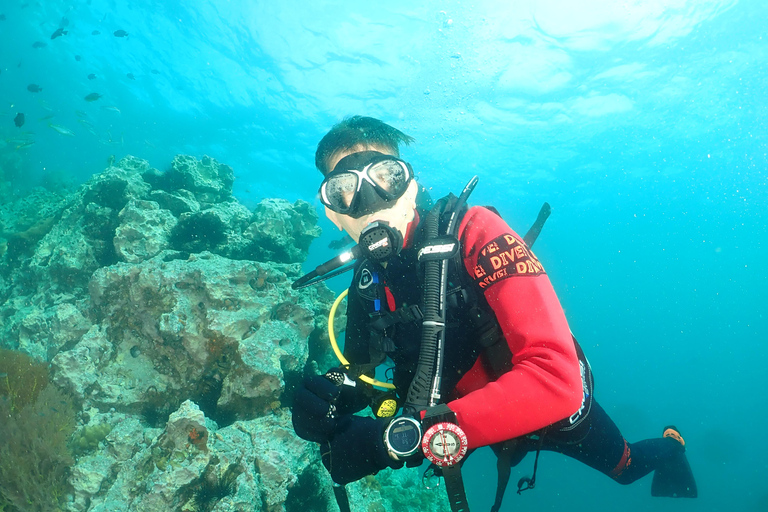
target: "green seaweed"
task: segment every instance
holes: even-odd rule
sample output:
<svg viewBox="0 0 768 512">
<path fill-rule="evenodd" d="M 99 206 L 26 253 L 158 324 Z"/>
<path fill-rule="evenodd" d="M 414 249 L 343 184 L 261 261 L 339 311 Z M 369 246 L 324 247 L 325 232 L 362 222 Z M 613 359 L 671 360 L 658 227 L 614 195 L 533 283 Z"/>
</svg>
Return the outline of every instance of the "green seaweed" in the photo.
<svg viewBox="0 0 768 512">
<path fill-rule="evenodd" d="M 0 389 L 0 437 L 3 441 L 0 445 L 0 510 L 46 512 L 60 511 L 70 488 L 67 478 L 74 459 L 67 444 L 76 424 L 73 400 L 54 386 L 48 384 L 47 366 L 17 352 L 3 350 L 0 354 L 0 371 L 3 383 Z"/>
<path fill-rule="evenodd" d="M 48 384 L 48 372 L 47 365 L 37 362 L 29 356 L 21 352 L 5 349 L 0 349 L 0 398 L 6 399 L 10 414 L 13 414 L 36 400 L 39 394 Z"/>
</svg>

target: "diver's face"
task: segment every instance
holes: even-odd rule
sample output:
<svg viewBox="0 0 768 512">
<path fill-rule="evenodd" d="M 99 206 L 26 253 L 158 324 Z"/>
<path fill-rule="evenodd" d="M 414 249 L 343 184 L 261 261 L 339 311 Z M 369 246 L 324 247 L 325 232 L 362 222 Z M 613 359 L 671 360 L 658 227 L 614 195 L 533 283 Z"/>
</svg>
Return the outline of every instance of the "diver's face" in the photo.
<svg viewBox="0 0 768 512">
<path fill-rule="evenodd" d="M 415 181 L 412 181 L 405 192 L 392 207 L 376 211 L 367 215 L 357 218 L 335 212 L 326 207 L 325 212 L 327 217 L 341 230 L 345 231 L 355 242 L 359 242 L 359 235 L 365 227 L 376 221 L 385 221 L 393 228 L 397 229 L 405 240 L 408 224 L 415 219 L 416 199 L 418 187 Z"/>
<path fill-rule="evenodd" d="M 359 242 L 359 236 L 363 229 L 371 223 L 377 221 L 385 221 L 393 228 L 397 229 L 405 239 L 408 225 L 415 218 L 416 198 L 418 187 L 414 179 L 411 182 L 403 195 L 389 208 L 378 210 L 358 218 L 332 211 L 327 207 L 325 207 L 326 216 L 341 230 L 345 231 L 355 242 Z M 364 151 L 376 151 L 387 154 L 393 154 L 391 149 L 374 146 L 359 146 L 352 149 L 334 154 L 329 160 L 328 169 L 334 169 L 341 159 L 352 154 Z"/>
</svg>

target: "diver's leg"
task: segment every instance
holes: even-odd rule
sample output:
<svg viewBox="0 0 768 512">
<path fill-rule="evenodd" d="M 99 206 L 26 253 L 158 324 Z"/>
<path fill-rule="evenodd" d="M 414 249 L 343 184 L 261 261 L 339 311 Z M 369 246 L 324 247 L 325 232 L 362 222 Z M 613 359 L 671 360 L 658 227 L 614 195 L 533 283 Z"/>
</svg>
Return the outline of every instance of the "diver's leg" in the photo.
<svg viewBox="0 0 768 512">
<path fill-rule="evenodd" d="M 588 424 L 588 430 L 582 439 L 580 433 L 584 431 L 585 424 L 570 435 L 572 439 L 560 438 L 560 432 L 550 437 L 555 442 L 545 442 L 545 449 L 556 451 L 576 459 L 605 474 L 622 484 L 629 484 L 646 475 L 652 471 L 684 456 L 684 446 L 675 439 L 665 437 L 629 443 L 624 438 L 615 424 L 597 402 L 593 401 L 589 415 L 584 423 Z"/>
</svg>

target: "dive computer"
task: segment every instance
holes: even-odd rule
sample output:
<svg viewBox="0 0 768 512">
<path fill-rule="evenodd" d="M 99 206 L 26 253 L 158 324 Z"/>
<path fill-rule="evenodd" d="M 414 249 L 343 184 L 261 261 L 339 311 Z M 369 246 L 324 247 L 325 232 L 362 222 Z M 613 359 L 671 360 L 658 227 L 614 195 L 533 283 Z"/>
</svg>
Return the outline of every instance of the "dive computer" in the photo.
<svg viewBox="0 0 768 512">
<path fill-rule="evenodd" d="M 415 454 L 419 449 L 422 443 L 422 431 L 420 422 L 413 418 L 408 416 L 402 416 L 391 421 L 385 430 L 384 435 L 384 443 L 391 458 L 395 460 L 403 460 Z"/>
</svg>

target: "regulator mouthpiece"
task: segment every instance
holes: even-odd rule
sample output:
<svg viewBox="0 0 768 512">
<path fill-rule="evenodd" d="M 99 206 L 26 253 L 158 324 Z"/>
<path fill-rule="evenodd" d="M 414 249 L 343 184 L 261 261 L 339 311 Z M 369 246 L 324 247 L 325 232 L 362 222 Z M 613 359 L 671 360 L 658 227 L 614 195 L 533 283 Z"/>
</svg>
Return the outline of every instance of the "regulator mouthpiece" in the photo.
<svg viewBox="0 0 768 512">
<path fill-rule="evenodd" d="M 403 243 L 403 237 L 398 230 L 394 229 L 386 221 L 377 221 L 370 224 L 364 228 L 360 235 L 358 247 L 359 246 L 362 253 L 369 258 L 379 262 L 386 261 L 400 253 Z"/>
<path fill-rule="evenodd" d="M 323 281 L 352 269 L 354 265 L 349 265 L 342 269 L 338 269 L 362 256 L 381 262 L 385 261 L 398 254 L 402 248 L 403 238 L 399 231 L 393 228 L 386 221 L 376 221 L 365 227 L 361 233 L 358 245 L 321 265 L 311 272 L 303 276 L 292 283 L 292 289 L 300 289 Z"/>
</svg>

